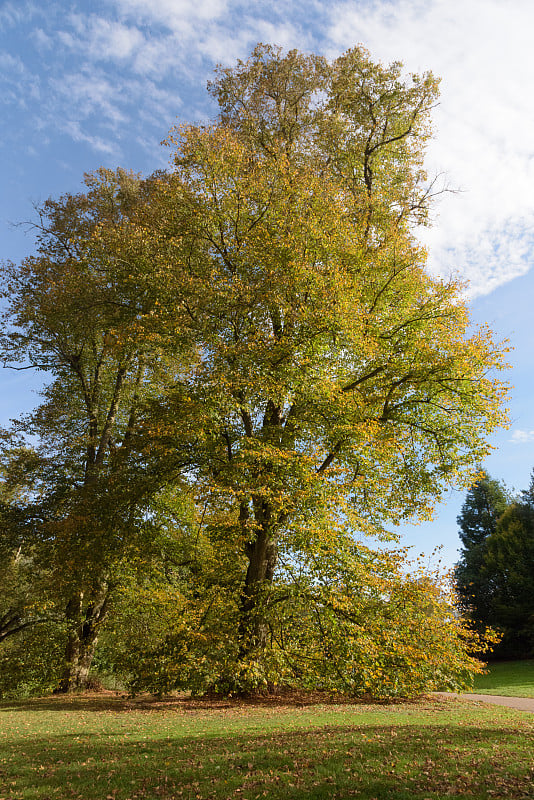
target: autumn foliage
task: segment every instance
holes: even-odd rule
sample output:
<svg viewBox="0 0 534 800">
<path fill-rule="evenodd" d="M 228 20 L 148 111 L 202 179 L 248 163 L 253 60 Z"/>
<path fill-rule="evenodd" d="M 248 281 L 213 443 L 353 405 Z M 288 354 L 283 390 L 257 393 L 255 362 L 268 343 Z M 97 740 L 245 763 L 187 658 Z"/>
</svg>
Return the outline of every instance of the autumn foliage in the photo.
<svg viewBox="0 0 534 800">
<path fill-rule="evenodd" d="M 426 574 L 407 575 L 402 554 L 369 548 L 364 536 L 382 537 L 403 519 L 427 517 L 445 487 L 466 485 L 487 449 L 487 435 L 506 420 L 501 408 L 505 388 L 494 376 L 503 352 L 486 328 L 471 332 L 459 285 L 431 278 L 414 229 L 425 223 L 435 187 L 422 169 L 431 109 L 437 99 L 437 81 L 430 75 L 403 77 L 399 63 L 384 68 L 359 47 L 332 61 L 259 45 L 246 63 L 220 70 L 209 88 L 221 111 L 211 126 L 184 126 L 169 133 L 173 169 L 142 180 L 122 171 L 101 170 L 87 179 L 87 192 L 44 204 L 37 255 L 7 269 L 8 330 L 4 353 L 48 369 L 52 378 L 43 403 L 20 428 L 41 438 L 40 494 L 32 499 L 39 541 L 60 575 L 60 563 L 69 562 L 69 579 L 56 578 L 58 606 L 63 602 L 71 630 L 63 688 L 83 682 L 103 629 L 102 654 L 138 688 L 241 691 L 287 685 L 390 696 L 461 684 L 478 666 L 469 654 L 485 647 L 464 629 L 442 587 Z"/>
</svg>

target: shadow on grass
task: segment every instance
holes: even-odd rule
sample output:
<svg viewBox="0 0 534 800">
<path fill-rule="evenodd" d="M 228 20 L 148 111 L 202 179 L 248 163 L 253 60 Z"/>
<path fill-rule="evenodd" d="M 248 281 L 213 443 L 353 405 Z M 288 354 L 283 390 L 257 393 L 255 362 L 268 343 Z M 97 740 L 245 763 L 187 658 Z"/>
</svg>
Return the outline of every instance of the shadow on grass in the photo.
<svg viewBox="0 0 534 800">
<path fill-rule="evenodd" d="M 232 698 L 212 697 L 193 698 L 188 695 L 171 696 L 160 698 L 148 695 L 142 695 L 131 697 L 123 693 L 106 692 L 65 695 L 52 695 L 44 697 L 18 700 L 0 700 L 0 711 L 16 711 L 27 712 L 32 710 L 88 712 L 145 710 L 151 711 L 175 709 L 186 712 L 191 711 L 248 708 L 307 708 L 319 705 L 336 706 L 340 705 L 363 706 L 385 706 L 412 705 L 416 707 L 422 702 L 428 702 L 428 698 L 409 700 L 403 699 L 379 700 L 368 697 L 357 698 L 318 692 L 291 692 L 263 696 L 259 695 Z"/>
<path fill-rule="evenodd" d="M 89 712 L 114 711 L 121 712 L 136 707 L 132 699 L 122 696 L 103 694 L 66 695 L 59 695 L 17 700 L 0 700 L 0 712 L 11 712 L 18 711 L 26 713 L 30 711 L 58 711 Z"/>
<path fill-rule="evenodd" d="M 114 730 L 35 737 L 23 734 L 0 749 L 0 798 L 32 800 L 79 798 L 85 800 L 185 800 L 214 800 L 268 798 L 274 800 L 293 800 L 358 797 L 365 799 L 423 800 L 432 796 L 436 798 L 533 798 L 533 778 L 534 726 L 521 725 L 521 736 L 513 725 L 465 724 L 430 725 L 419 724 L 326 726 L 287 732 L 239 732 L 221 736 L 197 729 L 197 736 L 162 727 L 147 736 L 147 729 L 130 733 Z"/>
</svg>

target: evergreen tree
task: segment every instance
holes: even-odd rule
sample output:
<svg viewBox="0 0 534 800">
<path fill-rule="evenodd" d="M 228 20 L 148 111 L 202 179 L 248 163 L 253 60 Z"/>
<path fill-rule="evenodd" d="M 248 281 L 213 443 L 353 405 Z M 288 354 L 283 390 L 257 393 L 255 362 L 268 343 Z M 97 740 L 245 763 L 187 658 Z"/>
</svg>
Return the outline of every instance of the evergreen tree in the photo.
<svg viewBox="0 0 534 800">
<path fill-rule="evenodd" d="M 479 479 L 468 492 L 457 520 L 460 529 L 459 534 L 463 546 L 460 559 L 455 569 L 456 585 L 463 607 L 473 621 L 484 625 L 493 624 L 491 588 L 483 571 L 489 538 L 496 532 L 498 520 L 510 503 L 510 499 L 503 485 L 483 470 Z"/>
<path fill-rule="evenodd" d="M 534 652 L 534 475 L 528 490 L 523 491 L 519 500 L 509 505 L 498 521 L 495 533 L 488 539 L 480 578 L 486 585 L 491 598 L 491 624 L 502 632 L 503 638 L 495 653 L 500 657 L 511 658 L 531 657 Z"/>
</svg>

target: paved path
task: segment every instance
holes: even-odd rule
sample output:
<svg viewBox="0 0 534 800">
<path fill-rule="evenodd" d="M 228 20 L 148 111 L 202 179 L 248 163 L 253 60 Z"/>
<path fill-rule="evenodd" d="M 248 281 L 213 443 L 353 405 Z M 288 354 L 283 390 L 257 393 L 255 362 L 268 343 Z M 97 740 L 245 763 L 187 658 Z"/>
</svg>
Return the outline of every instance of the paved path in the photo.
<svg viewBox="0 0 534 800">
<path fill-rule="evenodd" d="M 471 701 L 476 701 L 499 705 L 534 713 L 534 698 L 512 697 L 466 693 L 459 694 L 455 693 L 435 692 L 436 696 L 449 697 L 453 697 L 464 700 Z"/>
</svg>

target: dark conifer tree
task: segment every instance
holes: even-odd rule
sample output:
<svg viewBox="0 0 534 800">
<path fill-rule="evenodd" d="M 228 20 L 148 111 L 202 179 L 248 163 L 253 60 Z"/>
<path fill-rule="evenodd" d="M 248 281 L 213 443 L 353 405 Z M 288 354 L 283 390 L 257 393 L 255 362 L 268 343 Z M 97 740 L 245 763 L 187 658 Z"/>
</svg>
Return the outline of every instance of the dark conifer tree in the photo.
<svg viewBox="0 0 534 800">
<path fill-rule="evenodd" d="M 483 470 L 480 478 L 468 492 L 457 520 L 460 529 L 459 534 L 462 543 L 461 558 L 455 569 L 456 586 L 465 611 L 477 624 L 486 625 L 493 624 L 492 605 L 492 590 L 483 571 L 489 538 L 495 533 L 499 519 L 509 504 L 510 499 L 503 485 Z"/>
</svg>

